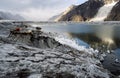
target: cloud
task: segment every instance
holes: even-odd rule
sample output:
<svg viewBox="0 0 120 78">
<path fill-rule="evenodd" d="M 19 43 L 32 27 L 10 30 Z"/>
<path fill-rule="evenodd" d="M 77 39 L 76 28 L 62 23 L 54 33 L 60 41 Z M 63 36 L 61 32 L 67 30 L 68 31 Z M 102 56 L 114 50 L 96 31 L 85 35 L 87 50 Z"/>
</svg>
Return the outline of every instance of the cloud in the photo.
<svg viewBox="0 0 120 78">
<path fill-rule="evenodd" d="M 51 17 L 51 16 L 56 15 L 62 12 L 63 11 L 69 6 L 73 4 L 78 4 L 78 1 L 76 0 L 0 0 L 0 9 L 3 10 L 13 12 L 19 14 L 23 16 L 28 20 L 46 20 Z"/>
<path fill-rule="evenodd" d="M 38 21 L 36 20 L 44 21 L 48 20 L 50 17 L 56 15 L 56 13 L 59 13 L 55 10 L 46 9 L 38 8 L 40 9 L 32 8 L 28 8 L 30 9 L 26 9 L 26 10 L 21 12 L 20 14 L 23 16 L 25 17 L 23 18 L 26 18 L 28 20 L 33 20 Z"/>
</svg>

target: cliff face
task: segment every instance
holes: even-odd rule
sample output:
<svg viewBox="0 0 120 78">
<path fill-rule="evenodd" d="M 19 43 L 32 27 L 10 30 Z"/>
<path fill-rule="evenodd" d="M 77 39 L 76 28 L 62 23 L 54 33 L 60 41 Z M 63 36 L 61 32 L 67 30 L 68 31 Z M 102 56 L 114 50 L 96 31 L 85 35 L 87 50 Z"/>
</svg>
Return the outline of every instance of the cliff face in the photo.
<svg viewBox="0 0 120 78">
<path fill-rule="evenodd" d="M 66 14 L 66 15 L 61 16 L 57 21 L 84 21 L 88 20 L 93 17 L 95 16 L 93 15 L 96 15 L 98 10 L 102 5 L 103 7 L 103 2 L 98 0 L 90 0 L 86 2 L 81 5 L 77 6 Z"/>
<path fill-rule="evenodd" d="M 77 21 L 75 22 L 84 21 L 88 21 L 93 18 L 97 15 L 98 11 L 102 6 L 113 3 L 114 2 L 119 1 L 120 0 L 88 0 L 88 1 L 71 9 L 72 10 L 68 10 L 70 11 L 65 14 L 60 14 L 62 15 L 58 17 L 55 21 Z M 114 13 L 110 12 L 112 13 L 112 16 L 116 17 L 115 16 L 116 9 L 117 11 L 119 8 L 119 6 L 117 5 L 120 5 L 120 4 L 118 4 L 113 8 L 112 12 L 113 10 Z M 111 14 L 109 15 L 111 18 Z M 120 15 L 116 16 L 119 17 L 119 16 Z"/>
<path fill-rule="evenodd" d="M 105 20 L 106 21 L 120 21 L 120 0 L 113 8 L 111 12 Z"/>
</svg>

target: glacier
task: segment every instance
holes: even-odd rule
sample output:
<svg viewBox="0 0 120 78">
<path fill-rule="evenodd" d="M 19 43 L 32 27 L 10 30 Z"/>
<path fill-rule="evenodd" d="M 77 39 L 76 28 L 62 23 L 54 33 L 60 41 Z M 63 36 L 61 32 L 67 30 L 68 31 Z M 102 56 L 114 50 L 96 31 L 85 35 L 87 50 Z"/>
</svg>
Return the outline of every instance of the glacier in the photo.
<svg viewBox="0 0 120 78">
<path fill-rule="evenodd" d="M 4 36 L 0 36 L 0 77 L 7 78 L 19 78 L 17 77 L 26 78 L 46 78 L 50 77 L 59 78 L 57 77 L 66 78 L 89 78 L 87 77 L 96 78 L 96 77 L 103 78 L 107 78 L 114 77 L 108 70 L 104 69 L 100 61 L 101 60 L 97 58 L 98 56 L 99 51 L 95 50 L 94 50 L 91 48 L 86 48 L 83 46 L 77 45 L 75 41 L 70 38 L 66 38 L 66 37 L 62 35 L 62 36 L 58 34 L 42 32 L 37 38 L 33 38 L 32 42 L 30 39 L 31 35 L 14 34 L 10 34 L 12 35 L 8 37 Z M 10 27 L 16 28 L 12 25 L 6 26 L 4 24 L 1 24 L 0 26 L 2 25 L 4 25 L 1 31 L 0 32 L 0 34 L 7 35 L 3 33 L 1 33 L 2 31 L 6 31 L 10 31 L 9 27 L 12 28 Z M 49 47 L 49 45 L 53 45 L 53 47 Z M 33 45 L 33 43 L 36 43 L 36 45 Z M 8 33 L 9 35 L 9 32 L 5 32 Z M 7 27 L 7 30 L 6 29 L 6 28 Z"/>
</svg>

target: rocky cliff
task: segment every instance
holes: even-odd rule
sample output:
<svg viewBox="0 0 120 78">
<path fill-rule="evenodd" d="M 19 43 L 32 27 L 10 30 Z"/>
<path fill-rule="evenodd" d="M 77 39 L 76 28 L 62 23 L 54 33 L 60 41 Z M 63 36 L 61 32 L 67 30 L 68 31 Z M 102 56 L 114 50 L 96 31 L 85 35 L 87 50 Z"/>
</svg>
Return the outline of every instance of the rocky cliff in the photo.
<svg viewBox="0 0 120 78">
<path fill-rule="evenodd" d="M 58 17 L 55 21 L 78 21 L 76 22 L 83 21 L 88 21 L 96 16 L 99 11 L 100 8 L 105 5 L 108 5 L 108 9 L 109 7 L 108 3 L 109 4 L 111 4 L 111 3 L 119 1 L 120 0 L 89 0 L 84 3 L 75 7 L 70 10 L 65 14 L 60 14 L 62 15 Z M 118 8 L 120 4 L 119 3 L 115 5 L 113 9 L 109 15 L 109 19 L 110 18 L 112 13 L 112 16 L 115 16 L 115 14 L 119 14 L 118 12 L 120 11 L 116 10 L 118 9 L 117 6 Z M 116 13 L 115 12 L 117 11 L 115 10 L 119 11 Z M 119 19 L 119 15 L 117 16 Z"/>
</svg>

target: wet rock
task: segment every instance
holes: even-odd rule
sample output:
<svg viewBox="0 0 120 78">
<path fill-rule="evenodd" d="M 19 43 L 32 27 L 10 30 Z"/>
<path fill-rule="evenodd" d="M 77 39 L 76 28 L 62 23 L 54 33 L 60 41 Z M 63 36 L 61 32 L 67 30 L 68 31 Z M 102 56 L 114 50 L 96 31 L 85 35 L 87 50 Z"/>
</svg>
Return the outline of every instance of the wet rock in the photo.
<svg viewBox="0 0 120 78">
<path fill-rule="evenodd" d="M 54 72 L 50 72 L 46 73 L 43 77 L 44 78 L 75 78 L 75 76 L 66 72 L 58 73 L 54 73 L 56 72 L 52 73 Z"/>
<path fill-rule="evenodd" d="M 32 40 L 31 41 L 33 46 L 41 48 L 54 48 L 60 45 L 61 44 L 56 41 L 54 41 L 56 40 L 49 37 L 41 36 L 37 38 L 32 38 Z"/>
<path fill-rule="evenodd" d="M 6 23 L 8 22 L 4 23 L 0 23 L 0 32 L 1 30 L 0 35 L 5 36 L 7 35 L 8 37 L 10 29 L 14 28 L 14 25 L 11 23 Z"/>
<path fill-rule="evenodd" d="M 15 42 L 18 43 L 22 43 L 32 46 L 40 48 L 54 48 L 60 45 L 60 43 L 58 43 L 55 39 L 48 36 L 41 35 L 45 33 L 41 33 L 43 32 L 36 30 L 38 31 L 33 31 L 29 33 L 27 32 L 17 32 L 19 31 L 16 32 L 12 31 L 9 36 L 9 38 L 10 40 Z M 20 47 L 18 48 L 25 49 L 24 47 Z"/>
<path fill-rule="evenodd" d="M 120 63 L 118 62 L 116 62 L 116 58 L 117 58 L 114 53 L 110 53 L 109 55 L 108 53 L 103 62 L 104 69 L 105 67 L 107 69 L 115 75 L 119 75 L 120 73 Z"/>
<path fill-rule="evenodd" d="M 21 78 L 27 78 L 30 74 L 30 70 L 28 69 L 21 69 L 17 74 L 18 77 Z"/>
<path fill-rule="evenodd" d="M 28 77 L 30 74 L 30 70 L 26 69 L 22 69 L 18 71 L 9 72 L 4 75 L 6 76 L 0 76 L 0 78 L 28 78 Z"/>
</svg>

